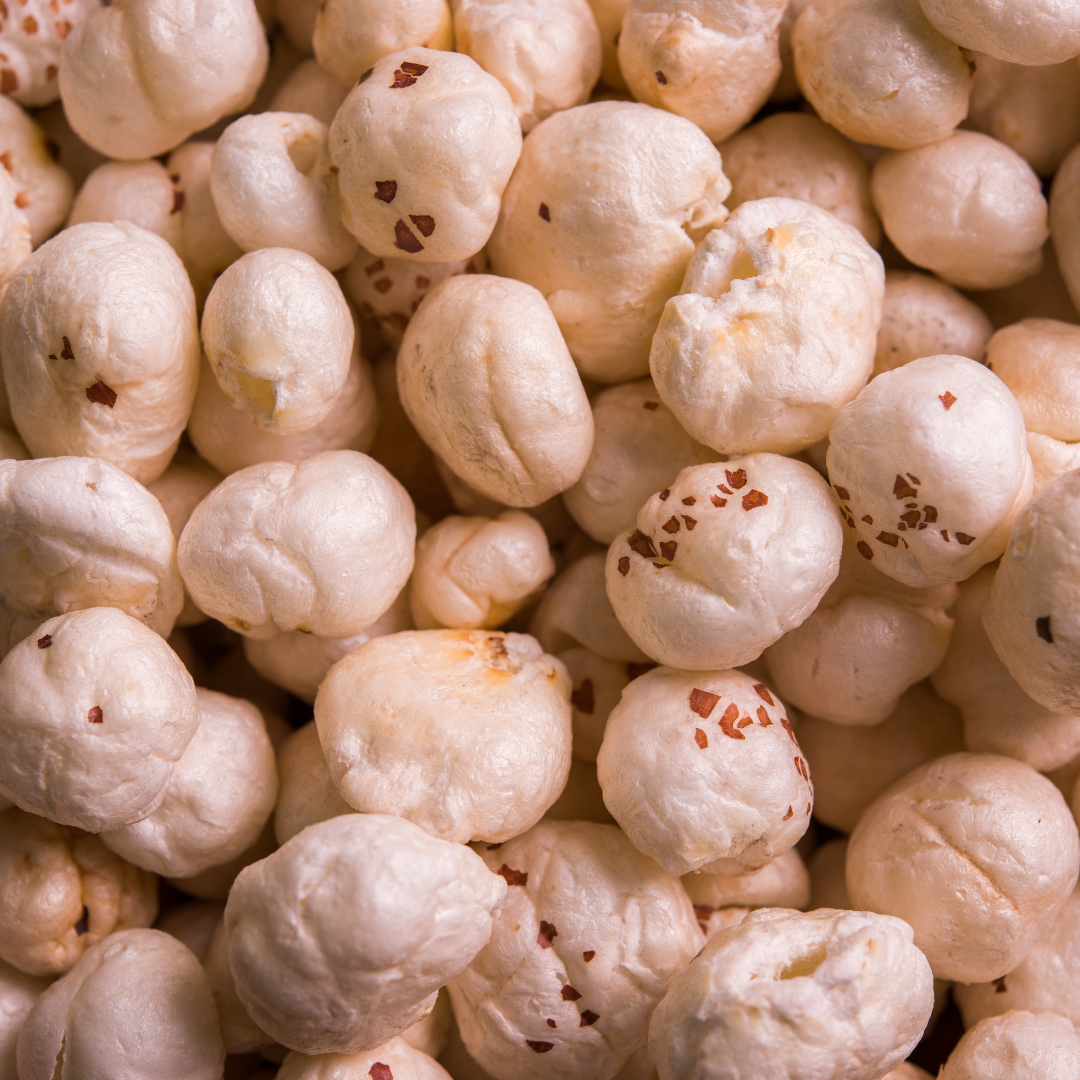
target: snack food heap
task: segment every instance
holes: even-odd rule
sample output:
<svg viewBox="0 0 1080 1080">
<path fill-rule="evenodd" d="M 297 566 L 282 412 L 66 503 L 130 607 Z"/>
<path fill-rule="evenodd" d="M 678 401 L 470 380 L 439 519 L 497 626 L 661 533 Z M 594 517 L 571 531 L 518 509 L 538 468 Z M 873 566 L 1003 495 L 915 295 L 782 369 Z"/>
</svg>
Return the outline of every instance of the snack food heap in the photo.
<svg viewBox="0 0 1080 1080">
<path fill-rule="evenodd" d="M 1080 1080 L 1080 3 L 1062 0 L 0 0 L 0 1080 L 930 1080 Z"/>
</svg>

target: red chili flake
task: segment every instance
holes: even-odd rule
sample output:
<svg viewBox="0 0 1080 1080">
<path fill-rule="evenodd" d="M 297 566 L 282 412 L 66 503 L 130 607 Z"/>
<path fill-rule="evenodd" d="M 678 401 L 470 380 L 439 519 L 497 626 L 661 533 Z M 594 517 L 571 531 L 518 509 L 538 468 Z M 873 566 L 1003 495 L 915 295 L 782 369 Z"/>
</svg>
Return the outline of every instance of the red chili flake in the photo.
<svg viewBox="0 0 1080 1080">
<path fill-rule="evenodd" d="M 396 196 L 397 188 L 397 180 L 375 181 L 376 190 L 374 197 L 378 200 L 382 201 L 388 204 L 393 202 Z"/>
<path fill-rule="evenodd" d="M 681 527 L 678 518 L 673 515 L 669 520 L 662 525 L 662 529 L 670 534 L 677 533 Z"/>
<path fill-rule="evenodd" d="M 645 534 L 639 529 L 636 529 L 628 539 L 628 544 L 630 548 L 643 557 L 648 558 L 657 558 L 657 552 L 650 537 Z"/>
<path fill-rule="evenodd" d="M 753 687 L 754 690 L 761 699 L 770 705 L 775 705 L 775 701 L 769 690 L 764 684 L 756 683 Z"/>
<path fill-rule="evenodd" d="M 936 507 L 929 505 L 924 505 L 923 510 L 924 518 L 926 522 L 937 522 L 938 513 Z"/>
<path fill-rule="evenodd" d="M 9 94 L 18 89 L 19 83 L 16 73 L 8 68 L 5 68 L 0 71 L 0 93 Z"/>
<path fill-rule="evenodd" d="M 941 530 L 941 534 L 946 542 L 950 542 L 950 538 L 946 529 Z"/>
<path fill-rule="evenodd" d="M 497 872 L 506 882 L 508 886 L 526 886 L 528 878 L 528 873 L 513 869 L 504 863 Z"/>
<path fill-rule="evenodd" d="M 584 1027 L 591 1026 L 597 1022 L 600 1018 L 600 1016 L 590 1010 L 585 1010 L 581 1015 L 579 1027 Z"/>
<path fill-rule="evenodd" d="M 670 494 L 670 489 L 665 489 L 660 492 L 658 496 L 661 501 L 665 501 L 669 498 Z"/>
<path fill-rule="evenodd" d="M 553 940 L 557 935 L 557 931 L 554 925 L 545 921 L 541 920 L 540 927 L 536 942 L 542 949 L 547 949 L 552 947 Z"/>
<path fill-rule="evenodd" d="M 859 552 L 866 560 L 873 560 L 873 551 L 869 545 L 869 544 L 862 540 L 857 542 L 856 547 Z"/>
<path fill-rule="evenodd" d="M 692 496 L 687 497 L 682 499 L 682 504 L 686 506 L 692 506 L 696 504 L 696 497 Z"/>
<path fill-rule="evenodd" d="M 36 644 L 39 649 L 46 649 L 50 647 L 53 641 L 51 634 L 46 634 L 38 639 Z"/>
<path fill-rule="evenodd" d="M 744 717 L 737 723 L 737 728 L 742 729 L 749 726 L 752 726 L 753 722 L 752 718 L 748 715 L 744 715 Z"/>
<path fill-rule="evenodd" d="M 881 531 L 876 538 L 878 541 L 893 547 L 897 547 L 899 542 L 899 537 L 895 534 Z"/>
<path fill-rule="evenodd" d="M 391 1069 L 385 1063 L 379 1062 L 375 1062 L 372 1066 L 368 1074 L 372 1080 L 393 1080 L 393 1075 Z"/>
<path fill-rule="evenodd" d="M 643 408 L 649 411 L 657 411 L 659 407 L 659 402 L 649 401 L 643 403 Z"/>
<path fill-rule="evenodd" d="M 668 81 L 664 73 L 659 70 L 655 72 L 655 77 L 657 81 L 660 85 L 666 85 Z"/>
<path fill-rule="evenodd" d="M 719 695 L 696 688 L 691 691 L 689 698 L 689 705 L 692 712 L 707 720 L 720 700 Z"/>
<path fill-rule="evenodd" d="M 808 770 L 803 759 L 799 758 L 795 758 L 796 767 L 800 774 L 804 779 L 809 780 Z"/>
<path fill-rule="evenodd" d="M 739 715 L 739 709 L 735 703 L 730 703 L 719 721 L 719 725 L 724 733 L 729 737 L 738 740 L 745 740 L 744 734 L 736 729 L 734 725 Z"/>
<path fill-rule="evenodd" d="M 761 726 L 765 727 L 772 726 L 772 721 L 768 714 L 768 713 L 764 706 L 759 706 L 756 713 Z"/>
<path fill-rule="evenodd" d="M 118 396 L 114 390 L 99 380 L 99 381 L 85 389 L 86 398 L 91 402 L 105 405 L 111 409 L 115 406 Z"/>
<path fill-rule="evenodd" d="M 420 76 L 427 70 L 427 65 L 422 65 L 410 62 L 403 62 L 400 68 L 396 69 L 394 73 L 394 81 L 389 88 L 404 88 L 415 84 Z"/>
<path fill-rule="evenodd" d="M 955 533 L 957 541 L 962 545 L 967 546 L 971 544 L 977 538 L 968 534 L 959 531 Z"/>
<path fill-rule="evenodd" d="M 781 717 L 781 724 L 788 734 L 794 744 L 798 747 L 798 743 L 794 731 L 790 722 L 786 717 Z"/>
<path fill-rule="evenodd" d="M 660 547 L 661 557 L 671 562 L 674 559 L 677 547 L 677 541 L 660 541 Z"/>
<path fill-rule="evenodd" d="M 549 1017 L 546 1022 L 549 1027 L 553 1028 L 557 1028 L 557 1024 L 555 1020 Z"/>
<path fill-rule="evenodd" d="M 103 713 L 101 707 L 96 705 L 90 708 L 87 715 L 88 722 L 92 724 L 99 724 L 103 722 Z"/>
<path fill-rule="evenodd" d="M 535 1052 L 539 1054 L 545 1053 L 549 1051 L 553 1048 L 554 1044 L 550 1042 L 534 1040 L 526 1040 L 526 1044 Z"/>
<path fill-rule="evenodd" d="M 620 573 L 624 576 L 628 574 L 630 566 L 630 561 L 628 557 L 624 556 L 619 559 L 617 566 Z"/>
<path fill-rule="evenodd" d="M 918 492 L 898 473 L 895 479 L 893 491 L 894 496 L 899 500 L 916 497 Z"/>
<path fill-rule="evenodd" d="M 922 530 L 927 528 L 927 524 L 925 523 L 920 523 L 918 526 L 918 530 Z"/>
<path fill-rule="evenodd" d="M 384 294 L 390 290 L 393 284 L 391 279 L 383 277 L 377 280 L 373 283 L 373 287 L 381 294 Z"/>
<path fill-rule="evenodd" d="M 408 253 L 417 253 L 423 250 L 423 246 L 407 226 L 403 220 L 399 219 L 395 224 L 394 228 L 395 234 L 395 247 Z"/>
<path fill-rule="evenodd" d="M 725 470 L 727 482 L 733 489 L 738 490 L 745 486 L 747 482 L 747 476 L 744 469 L 740 469 L 733 471 L 729 470 Z"/>
<path fill-rule="evenodd" d="M 919 522 L 920 514 L 918 510 L 913 510 L 900 515 L 900 520 L 908 525 L 913 526 Z"/>
<path fill-rule="evenodd" d="M 995 994 L 1007 992 L 1006 978 L 1004 976 L 992 981 L 995 988 Z"/>
<path fill-rule="evenodd" d="M 431 280 L 427 276 L 418 275 L 415 279 L 415 285 L 418 290 L 425 290 L 429 288 L 431 284 Z"/>
<path fill-rule="evenodd" d="M 579 1000 L 583 995 L 570 985 L 568 984 L 562 987 L 561 994 L 562 1000 L 570 1002 Z"/>
<path fill-rule="evenodd" d="M 27 15 L 22 22 L 22 28 L 25 34 L 35 34 L 38 30 L 38 24 L 36 19 L 31 15 Z"/>
<path fill-rule="evenodd" d="M 921 481 L 917 477 L 910 473 L 906 473 L 907 478 L 915 485 L 920 485 Z"/>
<path fill-rule="evenodd" d="M 508 653 L 506 647 L 504 638 L 500 636 L 489 636 L 486 641 L 493 653 L 498 657 L 507 657 Z"/>
<path fill-rule="evenodd" d="M 579 688 L 573 690 L 571 697 L 571 703 L 579 711 L 588 715 L 592 715 L 595 708 L 595 701 L 594 686 L 591 679 L 585 678 Z"/>
<path fill-rule="evenodd" d="M 711 501 L 714 507 L 721 508 L 727 505 L 727 500 L 717 495 L 711 495 Z"/>
<path fill-rule="evenodd" d="M 89 909 L 84 905 L 82 909 L 82 914 L 79 920 L 75 923 L 74 928 L 79 937 L 87 933 L 89 929 Z"/>
<path fill-rule="evenodd" d="M 62 336 L 63 348 L 60 355 L 63 359 L 73 360 L 74 356 L 70 342 L 67 336 Z"/>
<path fill-rule="evenodd" d="M 938 395 L 947 412 L 951 408 L 954 403 L 958 400 L 951 392 L 946 391 L 944 395 Z"/>
<path fill-rule="evenodd" d="M 550 222 L 550 211 L 548 205 L 541 201 L 539 209 L 539 216 L 546 222 Z"/>
<path fill-rule="evenodd" d="M 758 490 L 754 489 L 742 498 L 742 506 L 745 512 L 761 506 L 767 505 L 768 501 L 768 496 Z"/>
<path fill-rule="evenodd" d="M 594 950 L 588 950 L 583 952 L 583 959 L 585 963 L 590 963 L 596 954 Z"/>
<path fill-rule="evenodd" d="M 9 151 L 3 151 L 0 155 L 0 165 L 2 165 L 9 174 L 13 173 L 13 166 L 10 153 Z"/>
<path fill-rule="evenodd" d="M 361 85 L 369 79 L 373 73 L 373 67 L 363 72 L 358 81 L 357 86 Z"/>
<path fill-rule="evenodd" d="M 486 850 L 495 850 L 501 847 L 504 842 L 497 842 L 486 845 Z"/>
<path fill-rule="evenodd" d="M 1036 632 L 1039 637 L 1048 643 L 1054 643 L 1054 638 L 1051 629 L 1051 616 L 1044 616 L 1036 619 Z"/>
<path fill-rule="evenodd" d="M 695 728 L 695 741 L 699 748 L 703 750 L 708 747 L 708 739 L 706 734 L 701 728 Z"/>
<path fill-rule="evenodd" d="M 847 489 L 836 484 L 835 489 L 838 498 L 843 502 L 850 501 L 850 495 Z"/>
<path fill-rule="evenodd" d="M 630 680 L 636 679 L 656 666 L 655 664 L 649 663 L 642 663 L 628 662 L 626 665 L 627 673 Z"/>
<path fill-rule="evenodd" d="M 66 20 L 57 20 L 54 24 L 54 30 L 57 37 L 61 40 L 65 40 L 72 27 L 71 21 Z"/>
<path fill-rule="evenodd" d="M 433 217 L 429 215 L 410 215 L 410 219 L 420 232 L 425 238 L 430 237 L 433 233 L 435 229 L 435 221 Z"/>
<path fill-rule="evenodd" d="M 381 273 L 385 268 L 384 260 L 380 259 L 365 268 L 365 273 L 370 277 L 377 273 Z"/>
<path fill-rule="evenodd" d="M 852 518 L 848 517 L 844 517 L 845 524 L 849 527 L 856 528 L 855 522 Z"/>
<path fill-rule="evenodd" d="M 793 808 L 790 804 L 787 812 L 784 816 L 782 820 L 787 821 L 793 817 Z"/>
<path fill-rule="evenodd" d="M 724 484 L 718 484 L 717 487 L 720 491 L 728 495 L 733 494 L 732 490 Z"/>
<path fill-rule="evenodd" d="M 917 503 L 911 502 L 913 503 L 905 503 L 904 506 L 908 510 L 917 508 Z"/>
<path fill-rule="evenodd" d="M 869 515 L 865 515 L 860 519 L 864 522 L 871 525 L 873 524 L 873 518 Z"/>
</svg>

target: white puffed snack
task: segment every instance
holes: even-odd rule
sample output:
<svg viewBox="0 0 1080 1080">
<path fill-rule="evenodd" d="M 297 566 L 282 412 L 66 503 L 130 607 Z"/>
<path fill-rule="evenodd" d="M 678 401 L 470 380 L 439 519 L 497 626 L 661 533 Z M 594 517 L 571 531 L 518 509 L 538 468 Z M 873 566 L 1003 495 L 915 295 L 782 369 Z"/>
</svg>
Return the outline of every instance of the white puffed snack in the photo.
<svg viewBox="0 0 1080 1080">
<path fill-rule="evenodd" d="M 25 106 L 45 106 L 56 100 L 59 95 L 58 74 L 63 44 L 73 27 L 101 8 L 100 0 L 66 0 L 62 9 L 43 0 L 25 0 L 12 14 L 5 14 L 0 26 L 0 51 L 3 63 L 0 69 L 0 91 Z"/>
<path fill-rule="evenodd" d="M 482 860 L 466 847 L 436 839 L 402 818 L 371 814 L 349 814 L 308 827 L 269 857 L 241 871 L 230 893 L 225 916 L 231 967 L 240 999 L 258 1025 L 284 1045 L 307 1054 L 358 1053 L 381 1045 L 431 1010 L 439 988 L 467 965 L 492 935 L 492 910 L 506 894 L 506 883 L 485 869 Z"/>
<path fill-rule="evenodd" d="M 1059 268 L 1074 306 L 1080 296 L 1080 147 L 1075 147 L 1065 158 L 1056 172 L 1050 193 L 1050 224 L 1054 248 L 1058 258 Z"/>
<path fill-rule="evenodd" d="M 738 876 L 700 872 L 687 873 L 681 880 L 693 904 L 698 921 L 708 926 L 716 921 L 715 917 L 719 912 L 721 917 L 732 909 L 743 911 L 760 907 L 776 907 L 800 910 L 809 907 L 811 885 L 808 870 L 797 850 L 792 847 L 756 871 Z M 706 928 L 706 936 L 712 936 Z"/>
<path fill-rule="evenodd" d="M 495 914 L 491 942 L 448 986 L 464 1045 L 484 1070 L 500 1080 L 547 1080 L 555 1075 L 566 1080 L 610 1080 L 645 1039 L 649 1017 L 672 977 L 689 962 L 702 943 L 691 905 L 680 883 L 639 853 L 614 826 L 579 821 L 545 822 L 495 850 L 484 848 L 480 853 L 488 867 L 502 876 L 510 887 Z"/>
<path fill-rule="evenodd" d="M 871 194 L 886 234 L 905 258 L 963 289 L 992 289 L 1012 285 L 1037 273 L 1042 265 L 1042 247 L 1049 234 L 1046 203 L 1036 173 L 1015 151 L 994 139 L 975 131 L 957 131 L 947 138 L 916 149 L 888 152 L 875 164 L 871 178 Z"/>
<path fill-rule="evenodd" d="M 163 798 L 172 771 L 198 728 L 198 707 L 193 682 L 177 656 L 157 634 L 117 608 L 97 606 L 51 618 L 11 650 L 0 664 L 0 792 L 19 806 L 58 822 L 97 832 L 137 821 L 153 812 Z"/>
<path fill-rule="evenodd" d="M 603 53 L 601 79 L 604 85 L 614 91 L 626 91 L 626 85 L 619 65 L 617 48 L 621 33 L 622 21 L 629 6 L 630 0 L 588 0 L 600 32 Z"/>
<path fill-rule="evenodd" d="M 309 114 L 269 112 L 241 117 L 227 128 L 214 147 L 209 186 L 221 222 L 228 235 L 246 252 L 265 247 L 291 248 L 302 251 L 333 272 L 345 266 L 356 254 L 356 244 L 340 221 L 342 207 L 337 175 L 328 155 L 327 126 Z"/>
<path fill-rule="evenodd" d="M 792 35 L 795 70 L 799 86 L 820 117 L 852 140 L 901 150 L 939 141 L 949 135 L 966 116 L 975 67 L 959 46 L 948 40 L 931 25 L 915 0 L 816 0 L 801 13 Z"/>
<path fill-rule="evenodd" d="M 809 825 L 813 796 L 810 774 L 785 711 L 766 686 L 740 671 L 681 671 L 662 666 L 630 682 L 609 718 L 596 764 L 606 806 L 634 845 L 671 873 L 681 875 L 697 870 L 736 875 L 755 870 L 792 847 Z"/>
<path fill-rule="evenodd" d="M 469 630 L 427 630 L 376 637 L 342 659 L 327 674 L 315 700 L 315 718 L 332 779 L 345 801 L 362 813 L 396 813 L 438 837 L 459 843 L 475 838 L 498 844 L 534 825 L 565 785 L 571 754 L 570 681 L 561 663 L 527 635 Z"/>
<path fill-rule="evenodd" d="M 417 543 L 416 560 L 410 591 L 412 615 L 417 628 L 496 628 L 507 622 L 515 613 L 535 600 L 555 571 L 544 530 L 534 517 L 517 510 L 506 510 L 494 518 L 448 516 L 424 533 Z"/>
<path fill-rule="evenodd" d="M 215 930 L 223 915 L 224 904 L 194 900 L 186 900 L 170 906 L 154 923 L 154 927 L 178 939 L 192 951 L 200 962 L 204 961 Z"/>
<path fill-rule="evenodd" d="M 795 199 L 769 198 L 743 203 L 722 226 L 708 235 L 693 256 L 678 294 L 667 302 L 652 344 L 650 365 L 658 393 L 692 437 L 723 453 L 799 451 L 824 438 L 839 410 L 857 395 L 871 375 L 884 289 L 884 269 L 880 258 L 856 229 L 819 207 Z"/>
<path fill-rule="evenodd" d="M 412 571 L 415 524 L 413 505 L 403 487 L 377 462 L 354 451 L 326 451 L 298 464 L 266 462 L 229 475 L 194 511 L 178 543 L 178 565 L 187 590 L 200 609 L 246 635 L 269 638 L 278 632 L 300 630 L 328 637 L 347 636 L 368 627 L 390 607 Z"/>
<path fill-rule="evenodd" d="M 268 111 L 275 112 L 304 113 L 313 116 L 328 127 L 348 92 L 348 88 L 321 68 L 315 59 L 309 58 L 300 63 L 280 85 L 270 102 Z"/>
<path fill-rule="evenodd" d="M 1024 1080 L 1070 1080 L 1080 1072 L 1080 1038 L 1070 1020 L 1051 1012 L 1033 1013 L 1021 1011 L 981 1021 L 966 1033 L 955 1047 L 939 1073 L 939 1080 L 995 1080 L 999 1077 L 1013 1077 Z"/>
<path fill-rule="evenodd" d="M 200 719 L 197 732 L 173 770 L 162 801 L 152 814 L 140 821 L 100 835 L 105 845 L 133 864 L 169 877 L 187 878 L 237 857 L 253 844 L 273 810 L 278 788 L 274 754 L 260 711 L 249 702 L 202 688 L 197 690 Z"/>
<path fill-rule="evenodd" d="M 662 1080 L 706 1080 L 721 1076 L 735 1080 L 754 1080 L 765 1075 L 778 1080 L 874 1080 L 901 1063 L 920 1039 L 934 1006 L 933 981 L 928 963 L 912 942 L 912 930 L 898 919 L 869 913 L 823 909 L 806 914 L 783 909 L 765 909 L 750 913 L 741 924 L 714 936 L 693 963 L 677 976 L 653 1016 L 648 1044 Z"/>
<path fill-rule="evenodd" d="M 188 948 L 166 933 L 146 928 L 118 932 L 88 950 L 74 967 L 40 996 L 21 1031 L 17 1048 L 20 1080 L 86 1080 L 90 1078 L 181 1077 L 185 1080 L 221 1080 L 225 1054 L 215 1005 L 204 970 Z"/>
<path fill-rule="evenodd" d="M 106 606 L 117 607 L 167 638 L 183 605 L 183 590 L 176 564 L 175 543 L 169 521 L 155 497 L 125 473 L 106 462 L 86 457 L 59 457 L 30 461 L 0 460 L 0 656 L 54 615 L 83 608 Z"/>
<path fill-rule="evenodd" d="M 386 1080 L 451 1080 L 450 1074 L 433 1058 L 410 1045 L 403 1037 L 395 1037 L 383 1045 L 357 1055 L 344 1055 L 332 1054 L 308 1056 L 290 1050 L 277 1074 L 276 1080 L 369 1080 L 372 1076 Z"/>
<path fill-rule="evenodd" d="M 786 0 L 755 0 L 751 4 L 731 0 L 632 0 L 624 15 L 618 43 L 618 64 L 634 99 L 664 109 L 695 122 L 714 143 L 726 139 L 746 123 L 766 101 L 780 74 L 779 27 L 787 6 Z"/>
<path fill-rule="evenodd" d="M 501 198 L 521 151 L 521 131 L 507 90 L 467 55 L 416 47 L 386 55 L 364 73 L 339 110 L 330 128 L 330 156 L 339 173 L 343 223 L 365 249 L 377 256 L 416 256 L 416 262 L 446 262 L 471 257 L 487 243 L 497 219 Z"/>
<path fill-rule="evenodd" d="M 59 77 L 60 94 L 70 126 L 90 146 L 109 157 L 131 160 L 153 157 L 171 149 L 225 115 L 241 111 L 250 104 L 267 70 L 268 52 L 265 34 L 251 0 L 121 0 L 97 11 L 73 28 L 66 41 Z"/>
<path fill-rule="evenodd" d="M 347 379 L 354 340 L 353 320 L 341 289 L 333 275 L 308 254 L 277 246 L 250 252 L 233 263 L 217 280 L 206 301 L 201 327 L 204 348 L 220 385 L 234 407 L 243 409 L 259 427 L 282 436 L 309 430 L 328 416 Z"/>
<path fill-rule="evenodd" d="M 173 454 L 190 413 L 198 380 L 199 347 L 194 294 L 180 258 L 163 239 L 126 222 L 82 224 L 68 229 L 36 250 L 13 277 L 0 308 L 0 350 L 3 356 L 3 375 L 15 423 L 26 446 L 36 456 L 82 455 L 103 458 L 145 484 L 162 474 Z"/>
<path fill-rule="evenodd" d="M 332 781 L 315 722 L 310 721 L 283 741 L 278 750 L 277 766 L 280 786 L 278 799 L 274 812 L 274 834 L 279 844 L 283 844 L 310 825 L 353 812 L 353 808 L 342 799 Z"/>
<path fill-rule="evenodd" d="M 398 386 L 403 407 L 422 438 L 462 479 L 488 496 L 510 507 L 536 506 L 574 484 L 581 475 L 593 446 L 593 418 L 581 381 L 551 312 L 537 289 L 517 281 L 485 274 L 447 277 L 431 289 L 410 322 L 398 355 Z"/>
<path fill-rule="evenodd" d="M 0 815 L 0 912 L 5 932 L 0 937 L 0 958 L 33 975 L 54 976 L 70 969 L 86 950 L 116 931 L 151 925 L 157 914 L 157 881 L 153 875 L 137 868 L 108 851 L 98 837 L 13 808 Z"/>
<path fill-rule="evenodd" d="M 676 291 L 698 242 L 728 216 L 723 201 L 731 191 L 719 155 L 705 134 L 690 121 L 639 103 L 606 100 L 555 113 L 531 132 L 506 192 L 488 250 L 494 272 L 530 283 L 544 294 L 583 376 L 605 382 L 622 382 L 648 375 L 648 350 L 664 304 Z"/>
<path fill-rule="evenodd" d="M 0 1074 L 11 1080 L 17 1080 L 16 1047 L 19 1032 L 38 997 L 50 985 L 48 980 L 28 975 L 0 961 Z"/>
<path fill-rule="evenodd" d="M 558 657 L 567 668 L 573 687 L 571 694 L 571 712 L 573 735 L 572 755 L 575 761 L 595 763 L 602 742 L 608 716 L 618 703 L 623 689 L 632 678 L 642 673 L 638 668 L 646 666 L 608 660 L 583 647 L 575 647 L 559 652 Z"/>
<path fill-rule="evenodd" d="M 864 812 L 850 839 L 846 869 L 847 888 L 854 906 L 900 917 L 913 927 L 916 943 L 926 956 L 937 977 L 964 982 L 990 982 L 1015 968 L 1049 930 L 1076 884 L 1080 860 L 1080 839 L 1065 800 L 1050 781 L 1019 761 L 996 755 L 961 753 L 935 759 L 904 776 Z"/>
<path fill-rule="evenodd" d="M 829 476 L 847 525 L 857 533 L 857 550 L 878 569 L 901 583 L 920 588 L 962 580 L 1003 552 L 1011 525 L 1032 495 L 1033 470 L 1026 446 L 1023 417 L 1015 398 L 1001 380 L 976 361 L 958 355 L 923 357 L 877 377 L 839 414 L 830 431 L 827 458 Z"/>
<path fill-rule="evenodd" d="M 18 205 L 20 194 L 15 180 L 3 169 L 0 173 L 0 289 L 4 288 L 18 269 L 31 253 L 31 229 L 26 216 Z"/>
<path fill-rule="evenodd" d="M 772 454 L 754 454 L 720 463 L 688 467 L 667 488 L 649 498 L 638 513 L 637 528 L 617 536 L 607 552 L 606 587 L 616 616 L 635 644 L 657 662 L 689 670 L 714 670 L 744 665 L 811 614 L 838 573 L 843 539 L 841 522 L 822 477 L 806 463 Z"/>
</svg>

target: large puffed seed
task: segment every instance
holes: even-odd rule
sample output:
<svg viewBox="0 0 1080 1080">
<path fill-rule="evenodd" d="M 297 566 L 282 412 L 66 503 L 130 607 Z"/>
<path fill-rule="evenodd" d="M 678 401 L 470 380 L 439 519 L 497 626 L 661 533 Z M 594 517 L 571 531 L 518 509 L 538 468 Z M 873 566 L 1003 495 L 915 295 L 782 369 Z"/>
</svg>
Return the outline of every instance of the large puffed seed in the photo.
<svg viewBox="0 0 1080 1080">
<path fill-rule="evenodd" d="M 449 1073 L 433 1058 L 410 1045 L 404 1037 L 396 1037 L 381 1046 L 357 1055 L 342 1055 L 334 1054 L 310 1056 L 290 1051 L 278 1071 L 276 1080 L 368 1080 L 375 1077 L 397 1080 L 451 1080 Z"/>
<path fill-rule="evenodd" d="M 354 812 L 352 807 L 342 799 L 332 781 L 315 722 L 310 721 L 283 741 L 278 750 L 277 766 L 280 784 L 279 796 L 274 813 L 274 834 L 279 844 L 283 844 L 309 826 L 345 814 Z"/>
<path fill-rule="evenodd" d="M 28 975 L 0 960 L 0 1068 L 5 1076 L 11 1078 L 17 1078 L 16 1049 L 18 1034 L 35 1002 L 49 984 L 49 980 Z"/>
<path fill-rule="evenodd" d="M 939 1080 L 982 1080 L 995 1074 L 1023 1077 L 1027 1080 L 1071 1080 L 1080 1070 L 1080 1037 L 1068 1019 L 1053 1012 L 1034 1013 L 1019 1011 L 1004 1016 L 981 1020 L 961 1038 L 939 1073 Z"/>
</svg>

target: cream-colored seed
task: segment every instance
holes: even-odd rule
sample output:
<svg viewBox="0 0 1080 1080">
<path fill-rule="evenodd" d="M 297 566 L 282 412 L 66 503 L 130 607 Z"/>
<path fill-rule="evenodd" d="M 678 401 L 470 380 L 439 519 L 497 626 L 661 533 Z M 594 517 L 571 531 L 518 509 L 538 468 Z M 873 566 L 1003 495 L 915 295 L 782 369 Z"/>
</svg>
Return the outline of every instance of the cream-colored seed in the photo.
<svg viewBox="0 0 1080 1080">
<path fill-rule="evenodd" d="M 967 1032 L 954 1049 L 939 1073 L 939 1080 L 979 1080 L 1007 1068 L 1013 1075 L 1029 1077 L 1033 1080 L 1067 1080 L 1080 1070 L 1080 1037 L 1069 1020 L 1053 1012 L 1033 1013 L 1018 1010 L 1005 1016 L 983 1019 Z"/>
</svg>

